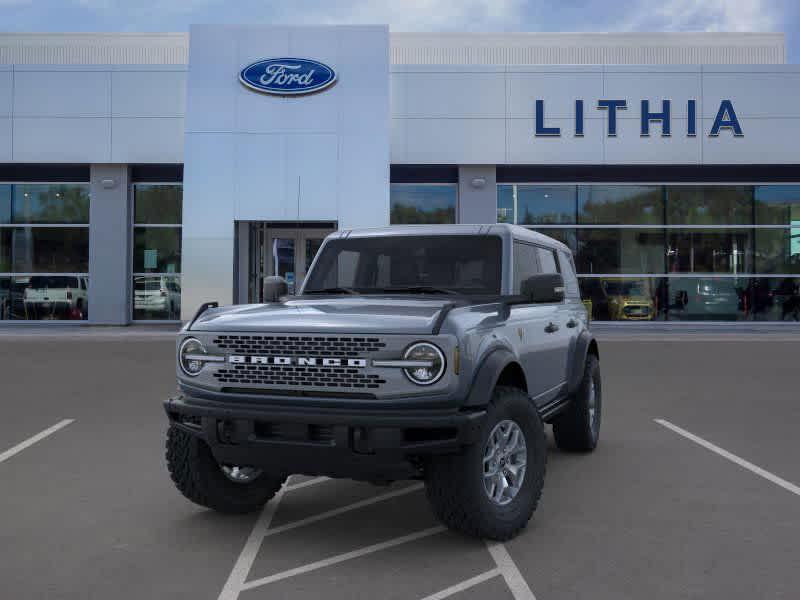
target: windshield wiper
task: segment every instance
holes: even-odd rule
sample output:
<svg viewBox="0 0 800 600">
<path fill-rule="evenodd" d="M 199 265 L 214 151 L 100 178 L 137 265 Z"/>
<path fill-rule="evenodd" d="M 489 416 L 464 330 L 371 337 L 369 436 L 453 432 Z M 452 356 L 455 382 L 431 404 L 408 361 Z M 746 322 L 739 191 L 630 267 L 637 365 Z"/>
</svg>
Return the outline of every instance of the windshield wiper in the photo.
<svg viewBox="0 0 800 600">
<path fill-rule="evenodd" d="M 424 294 L 428 293 L 433 294 L 460 295 L 462 294 L 460 292 L 446 288 L 426 285 L 420 285 L 416 286 L 397 286 L 381 288 L 377 288 L 371 291 L 375 293 L 395 293 L 395 292 Z"/>
<path fill-rule="evenodd" d="M 352 288 L 344 287 L 329 287 L 326 288 L 307 290 L 304 291 L 305 294 L 341 294 L 358 295 L 361 293 Z"/>
</svg>

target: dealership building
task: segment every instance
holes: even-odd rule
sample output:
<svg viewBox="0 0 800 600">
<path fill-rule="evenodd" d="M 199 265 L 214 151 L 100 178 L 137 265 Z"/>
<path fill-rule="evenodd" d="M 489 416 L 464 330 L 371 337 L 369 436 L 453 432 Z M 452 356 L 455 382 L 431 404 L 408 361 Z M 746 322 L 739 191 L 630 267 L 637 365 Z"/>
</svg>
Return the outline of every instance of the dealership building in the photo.
<svg viewBox="0 0 800 600">
<path fill-rule="evenodd" d="M 101 324 L 187 320 L 206 300 L 227 303 L 259 302 L 262 278 L 278 273 L 298 287 L 325 234 L 341 229 L 424 223 L 517 223 L 562 240 L 573 249 L 583 293 L 597 321 L 800 321 L 800 66 L 786 63 L 784 34 L 670 33 L 640 34 L 460 34 L 392 33 L 385 26 L 200 26 L 179 34 L 0 34 L 0 322 L 17 323 L 46 320 Z"/>
</svg>

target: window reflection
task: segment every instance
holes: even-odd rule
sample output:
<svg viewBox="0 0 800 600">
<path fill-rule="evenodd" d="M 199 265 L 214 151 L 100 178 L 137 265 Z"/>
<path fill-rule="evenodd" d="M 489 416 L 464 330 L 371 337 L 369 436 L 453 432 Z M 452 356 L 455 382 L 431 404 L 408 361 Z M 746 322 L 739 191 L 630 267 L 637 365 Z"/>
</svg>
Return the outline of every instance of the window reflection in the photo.
<svg viewBox="0 0 800 600">
<path fill-rule="evenodd" d="M 457 184 L 390 184 L 390 224 L 451 224 L 456 222 Z"/>
<path fill-rule="evenodd" d="M 755 186 L 755 223 L 759 225 L 791 225 L 800 228 L 800 186 L 784 185 L 775 185 L 771 186 Z"/>
<path fill-rule="evenodd" d="M 667 201 L 667 225 L 720 225 L 753 224 L 753 186 L 692 186 L 675 185 L 666 187 Z"/>
<path fill-rule="evenodd" d="M 521 185 L 516 187 L 516 223 L 525 225 L 530 224 L 546 224 L 575 223 L 575 210 L 576 188 L 572 186 L 531 186 Z"/>
<path fill-rule="evenodd" d="M 668 245 L 666 251 L 669 272 L 704 273 L 753 273 L 752 246 L 752 230 L 719 230 L 691 229 L 689 230 L 668 230 Z"/>
<path fill-rule="evenodd" d="M 580 282 L 582 299 L 591 301 L 592 320 L 633 321 L 649 321 L 665 318 L 666 306 L 664 301 L 666 280 L 662 278 L 581 278 Z"/>
<path fill-rule="evenodd" d="M 182 230 L 181 226 L 182 212 L 182 184 L 135 184 L 134 189 L 133 265 L 133 320 L 176 320 L 180 319 L 181 289 L 180 282 Z"/>
<path fill-rule="evenodd" d="M 181 295 L 180 278 L 176 276 L 156 275 L 142 275 L 133 277 L 134 313 L 132 317 L 136 320 L 176 320 L 180 318 Z"/>
<path fill-rule="evenodd" d="M 15 184 L 1 186 L 0 195 L 0 223 L 15 224 L 89 224 L 89 184 Z"/>
<path fill-rule="evenodd" d="M 594 186 L 578 186 L 578 192 L 579 222 L 589 224 L 662 224 L 664 207 L 663 198 L 663 187 L 657 186 L 622 185 L 614 186 Z"/>
<path fill-rule="evenodd" d="M 664 272 L 664 233 L 659 229 L 578 229 L 578 249 L 577 266 L 579 274 L 652 273 Z"/>
<path fill-rule="evenodd" d="M 0 320 L 84 320 L 88 318 L 88 277 L 67 275 L 27 275 L 21 276 L 0 277 Z"/>
</svg>

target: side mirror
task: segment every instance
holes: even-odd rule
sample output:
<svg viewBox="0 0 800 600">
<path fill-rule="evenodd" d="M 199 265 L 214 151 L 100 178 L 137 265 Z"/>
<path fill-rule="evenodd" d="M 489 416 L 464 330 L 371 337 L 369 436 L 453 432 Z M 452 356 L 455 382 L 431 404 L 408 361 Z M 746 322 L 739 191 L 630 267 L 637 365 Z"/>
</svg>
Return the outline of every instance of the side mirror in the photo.
<svg viewBox="0 0 800 600">
<path fill-rule="evenodd" d="M 264 302 L 271 303 L 279 302 L 282 297 L 288 295 L 288 285 L 285 279 L 279 276 L 270 276 L 263 279 L 263 296 Z"/>
<path fill-rule="evenodd" d="M 564 283 L 563 276 L 557 273 L 536 274 L 523 281 L 521 285 L 521 295 L 528 298 L 531 303 L 556 303 L 564 301 Z"/>
</svg>

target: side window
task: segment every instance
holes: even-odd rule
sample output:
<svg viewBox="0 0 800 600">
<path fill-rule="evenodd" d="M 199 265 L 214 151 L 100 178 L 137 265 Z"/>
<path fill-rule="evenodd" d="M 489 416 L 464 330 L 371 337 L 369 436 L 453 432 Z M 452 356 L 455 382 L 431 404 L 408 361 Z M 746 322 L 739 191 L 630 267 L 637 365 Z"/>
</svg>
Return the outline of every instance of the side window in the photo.
<svg viewBox="0 0 800 600">
<path fill-rule="evenodd" d="M 554 250 L 546 248 L 538 247 L 536 248 L 538 255 L 542 273 L 559 273 L 559 269 Z"/>
<path fill-rule="evenodd" d="M 514 242 L 514 282 L 513 293 L 519 294 L 521 290 L 521 282 L 533 275 L 541 272 L 539 266 L 537 255 L 537 248 L 531 245 L 519 242 Z"/>
<path fill-rule="evenodd" d="M 566 292 L 566 296 L 572 298 L 580 298 L 580 292 L 579 287 L 575 271 L 574 262 L 571 254 L 564 252 L 559 252 L 559 261 L 561 265 L 561 271 L 564 276 Z"/>
</svg>

